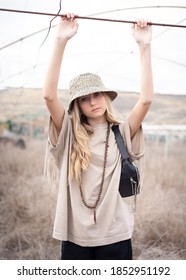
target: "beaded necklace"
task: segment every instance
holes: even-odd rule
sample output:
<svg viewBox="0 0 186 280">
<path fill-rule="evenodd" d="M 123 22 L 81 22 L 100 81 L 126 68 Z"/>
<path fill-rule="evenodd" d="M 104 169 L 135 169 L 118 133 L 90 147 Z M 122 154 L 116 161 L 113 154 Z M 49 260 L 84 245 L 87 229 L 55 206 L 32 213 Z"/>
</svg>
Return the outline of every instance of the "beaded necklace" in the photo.
<svg viewBox="0 0 186 280">
<path fill-rule="evenodd" d="M 88 204 L 86 201 L 84 196 L 81 182 L 79 182 L 80 193 L 82 201 L 85 206 L 90 209 L 93 209 L 94 219 L 95 224 L 96 222 L 96 209 L 100 199 L 103 188 L 104 181 L 105 177 L 105 173 L 107 160 L 108 150 L 108 146 L 110 131 L 110 124 L 111 123 L 107 122 L 107 129 L 106 136 L 105 147 L 104 156 L 103 169 L 102 178 L 99 191 L 98 196 L 94 204 L 92 205 Z"/>
</svg>

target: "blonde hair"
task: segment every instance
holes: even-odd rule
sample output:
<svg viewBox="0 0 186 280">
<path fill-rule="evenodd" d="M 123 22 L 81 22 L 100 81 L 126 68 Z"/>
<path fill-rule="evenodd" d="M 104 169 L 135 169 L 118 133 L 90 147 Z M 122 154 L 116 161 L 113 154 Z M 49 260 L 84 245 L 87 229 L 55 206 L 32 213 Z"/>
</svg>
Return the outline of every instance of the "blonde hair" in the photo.
<svg viewBox="0 0 186 280">
<path fill-rule="evenodd" d="M 75 178 L 78 182 L 81 180 L 81 174 L 82 172 L 87 170 L 90 161 L 91 155 L 89 148 L 89 143 L 92 133 L 93 135 L 93 130 L 92 128 L 88 123 L 86 116 L 82 115 L 80 111 L 77 99 L 75 99 L 73 103 L 73 107 L 71 113 L 70 113 L 72 121 L 73 135 L 73 140 L 71 156 L 71 163 L 70 174 L 69 179 Z M 110 98 L 107 94 L 103 92 L 104 95 L 106 100 L 106 110 L 105 114 L 106 120 L 112 124 L 120 123 L 119 122 L 119 118 L 117 117 L 112 105 Z"/>
</svg>

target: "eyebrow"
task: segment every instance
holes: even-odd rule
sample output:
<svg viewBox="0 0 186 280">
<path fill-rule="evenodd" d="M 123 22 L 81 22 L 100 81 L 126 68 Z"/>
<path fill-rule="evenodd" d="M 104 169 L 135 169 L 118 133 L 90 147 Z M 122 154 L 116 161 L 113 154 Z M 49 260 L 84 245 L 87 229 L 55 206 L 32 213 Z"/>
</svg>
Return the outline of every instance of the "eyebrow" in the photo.
<svg viewBox="0 0 186 280">
<path fill-rule="evenodd" d="M 79 97 L 79 101 L 80 100 L 84 98 L 88 97 L 88 95 L 84 95 L 84 96 Z"/>
</svg>

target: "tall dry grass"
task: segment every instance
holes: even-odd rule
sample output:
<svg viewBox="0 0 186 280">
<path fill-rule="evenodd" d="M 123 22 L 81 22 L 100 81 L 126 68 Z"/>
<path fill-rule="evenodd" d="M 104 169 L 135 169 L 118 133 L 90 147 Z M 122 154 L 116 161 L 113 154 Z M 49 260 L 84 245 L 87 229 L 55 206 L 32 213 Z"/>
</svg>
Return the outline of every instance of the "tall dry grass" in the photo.
<svg viewBox="0 0 186 280">
<path fill-rule="evenodd" d="M 43 165 L 45 149 L 45 141 L 41 141 L 31 140 L 24 151 L 10 145 L 0 145 L 0 255 L 0 259 L 59 259 L 60 255 L 60 242 L 52 238 L 52 229 L 56 195 L 45 184 L 43 177 Z M 146 145 L 146 169 L 144 183 L 141 194 L 138 198 L 137 207 L 137 212 L 135 215 L 135 227 L 133 239 L 133 245 L 134 259 L 186 259 L 185 240 L 186 222 L 186 180 L 185 176 L 186 168 L 186 150 L 185 144 L 170 144 L 168 147 L 163 144 L 159 145 L 154 143 Z"/>
<path fill-rule="evenodd" d="M 185 175 L 186 169 L 186 144 L 173 143 L 168 146 L 166 144 L 156 145 L 152 144 L 146 146 L 146 167 L 144 185 L 138 200 L 138 210 L 136 216 L 136 222 L 134 236 L 134 254 L 137 259 L 186 259 L 186 239 L 185 235 L 186 227 L 186 179 Z"/>
</svg>

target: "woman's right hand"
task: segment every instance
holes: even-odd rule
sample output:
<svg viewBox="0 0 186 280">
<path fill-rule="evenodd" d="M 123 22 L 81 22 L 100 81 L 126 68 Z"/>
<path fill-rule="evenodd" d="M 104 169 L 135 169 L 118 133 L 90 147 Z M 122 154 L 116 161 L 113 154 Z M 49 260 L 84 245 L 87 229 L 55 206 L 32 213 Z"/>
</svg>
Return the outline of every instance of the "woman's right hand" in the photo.
<svg viewBox="0 0 186 280">
<path fill-rule="evenodd" d="M 75 18 L 74 14 L 71 14 L 69 13 L 64 16 L 61 16 L 59 20 L 58 26 L 57 27 L 56 38 L 68 40 L 74 36 L 77 33 L 78 29 L 78 25 L 77 18 Z"/>
</svg>

